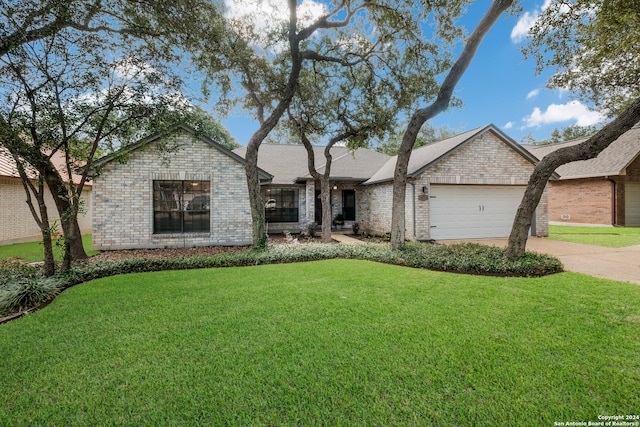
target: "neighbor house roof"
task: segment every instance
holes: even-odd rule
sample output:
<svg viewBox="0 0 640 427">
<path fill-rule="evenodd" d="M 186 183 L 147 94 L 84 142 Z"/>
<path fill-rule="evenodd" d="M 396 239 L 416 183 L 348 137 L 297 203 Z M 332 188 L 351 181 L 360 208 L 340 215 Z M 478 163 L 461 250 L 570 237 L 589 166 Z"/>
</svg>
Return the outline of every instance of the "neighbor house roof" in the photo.
<svg viewBox="0 0 640 427">
<path fill-rule="evenodd" d="M 407 177 L 412 178 L 418 177 L 429 167 L 452 154 L 476 138 L 487 132 L 493 132 L 505 143 L 532 163 L 537 163 L 537 159 L 526 150 L 492 124 L 474 129 L 444 140 L 427 145 L 416 149 L 412 151 L 407 171 Z M 371 184 L 390 181 L 394 179 L 394 174 L 397 161 L 397 156 L 393 156 L 386 162 L 384 166 L 377 171 L 365 184 Z"/>
<path fill-rule="evenodd" d="M 259 149 L 258 160 L 258 166 L 267 170 L 274 175 L 272 183 L 281 185 L 292 184 L 298 181 L 312 179 L 308 169 L 307 151 L 303 145 L 293 144 L 262 144 Z M 339 147 L 333 146 L 331 150 L 332 160 L 330 178 L 336 180 L 363 182 L 378 170 L 389 159 L 389 155 L 362 148 L 352 151 L 345 147 Z M 324 155 L 325 146 L 314 146 L 314 154 L 317 171 L 322 174 L 325 170 L 326 162 Z M 246 147 L 242 147 L 233 151 L 237 154 L 244 157 L 246 152 Z"/>
<path fill-rule="evenodd" d="M 7 149 L 3 147 L 0 147 L 0 177 L 20 178 L 15 160 Z M 68 176 L 66 168 L 66 160 L 63 152 L 57 151 L 51 158 L 52 164 L 58 171 L 61 177 L 66 181 Z M 26 170 L 27 176 L 31 179 L 36 179 L 38 175 L 37 171 L 28 164 Z M 74 184 L 79 184 L 81 179 L 81 175 L 73 173 L 72 176 Z M 89 180 L 84 184 L 87 186 L 91 186 L 91 182 Z"/>
<path fill-rule="evenodd" d="M 640 154 L 640 128 L 636 127 L 626 132 L 606 148 L 595 158 L 587 160 L 572 162 L 561 166 L 556 169 L 556 173 L 560 174 L 560 180 L 596 177 L 613 176 L 624 174 L 626 169 Z M 541 159 L 548 154 L 564 147 L 574 146 L 587 140 L 588 138 L 581 139 L 557 144 L 537 146 L 527 146 L 526 148 L 539 159 Z"/>
<path fill-rule="evenodd" d="M 199 134 L 196 130 L 186 125 L 180 124 L 170 128 L 165 132 L 157 133 L 144 138 L 137 142 L 127 145 L 118 151 L 94 161 L 92 175 L 99 175 L 98 171 L 101 167 L 125 154 L 130 153 L 147 145 L 177 131 L 183 131 L 188 133 L 203 142 L 214 147 L 226 155 L 243 164 L 247 162 L 245 159 L 207 136 Z M 261 180 L 269 181 L 274 177 L 270 174 L 259 167 L 259 176 Z"/>
</svg>

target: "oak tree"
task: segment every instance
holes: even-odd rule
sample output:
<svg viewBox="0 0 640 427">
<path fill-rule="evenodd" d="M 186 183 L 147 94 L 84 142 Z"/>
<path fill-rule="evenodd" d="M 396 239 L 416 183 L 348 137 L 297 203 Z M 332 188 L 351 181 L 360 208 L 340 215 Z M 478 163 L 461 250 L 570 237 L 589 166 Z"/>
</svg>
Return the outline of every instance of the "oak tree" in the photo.
<svg viewBox="0 0 640 427">
<path fill-rule="evenodd" d="M 407 173 L 410 156 L 420 130 L 424 123 L 447 109 L 450 105 L 455 87 L 467 69 L 483 39 L 501 15 L 512 6 L 514 0 L 494 0 L 491 4 L 482 18 L 465 42 L 461 52 L 456 60 L 450 68 L 436 93 L 431 99 L 431 103 L 414 111 L 409 121 L 400 146 L 394 173 L 391 234 L 391 246 L 395 249 L 405 243 L 405 208 L 407 177 Z M 457 4 L 457 16 L 462 12 L 463 4 Z M 449 8 L 453 3 L 449 1 Z"/>
<path fill-rule="evenodd" d="M 162 113 L 169 114 L 186 105 L 177 93 L 181 80 L 167 65 L 181 62 L 184 51 L 198 51 L 204 46 L 216 46 L 223 25 L 218 8 L 213 3 L 197 0 L 144 2 L 120 0 L 100 2 L 15 0 L 2 3 L 0 10 L 0 93 L 4 102 L 0 110 L 0 142 L 10 153 L 21 169 L 34 169 L 53 196 L 64 235 L 64 269 L 70 265 L 71 260 L 85 257 L 76 216 L 81 208 L 80 197 L 87 178 L 87 172 L 96 153 L 115 143 L 121 144 L 145 131 L 145 125 Z M 31 210 L 43 231 L 46 251 L 51 228 L 42 202 L 45 185 L 24 182 L 28 202 L 33 194 L 40 208 Z M 56 153 L 62 153 L 66 161 L 62 172 L 51 160 Z M 77 182 L 70 179 L 77 171 L 79 161 L 84 167 Z M 45 270 L 51 274 L 53 266 L 48 263 Z M 53 258 L 47 253 L 45 257 L 49 263 Z"/>
</svg>

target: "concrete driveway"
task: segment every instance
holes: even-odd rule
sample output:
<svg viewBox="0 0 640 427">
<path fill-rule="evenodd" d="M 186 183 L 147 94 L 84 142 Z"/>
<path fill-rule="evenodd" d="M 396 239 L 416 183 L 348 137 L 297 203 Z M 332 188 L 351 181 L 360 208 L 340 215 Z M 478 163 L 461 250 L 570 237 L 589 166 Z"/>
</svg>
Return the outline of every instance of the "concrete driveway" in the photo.
<svg viewBox="0 0 640 427">
<path fill-rule="evenodd" d="M 546 238 L 529 237 L 526 250 L 553 255 L 561 260 L 566 271 L 578 272 L 596 277 L 640 284 L 640 246 L 634 246 L 622 248 L 611 248 L 551 240 Z M 484 244 L 502 247 L 506 247 L 506 239 L 481 239 L 472 241 Z"/>
</svg>

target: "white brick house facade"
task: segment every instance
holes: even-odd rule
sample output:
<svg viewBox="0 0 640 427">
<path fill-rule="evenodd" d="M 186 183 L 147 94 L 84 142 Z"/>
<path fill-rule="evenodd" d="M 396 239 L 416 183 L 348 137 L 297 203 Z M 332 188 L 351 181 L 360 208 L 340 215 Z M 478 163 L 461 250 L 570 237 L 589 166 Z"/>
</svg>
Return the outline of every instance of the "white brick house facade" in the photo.
<svg viewBox="0 0 640 427">
<path fill-rule="evenodd" d="M 244 166 L 241 159 L 214 142 L 205 140 L 182 128 L 169 138 L 151 140 L 129 152 L 127 161 L 119 162 L 112 159 L 102 162 L 100 171 L 94 178 L 94 190 L 93 247 L 100 250 L 143 248 L 189 247 L 215 245 L 247 245 L 252 243 L 252 224 Z M 159 233 L 154 230 L 154 210 L 153 189 L 154 181 L 208 181 L 210 185 L 210 230 L 206 232 Z M 170 150 L 160 150 L 159 146 L 164 146 Z"/>
<path fill-rule="evenodd" d="M 215 245 L 247 245 L 252 243 L 252 224 L 242 149 L 230 152 L 209 139 L 197 137 L 186 127 L 180 127 L 169 137 L 154 136 L 127 149 L 129 159 L 121 163 L 114 157 L 98 161 L 99 169 L 93 180 L 93 240 L 95 249 L 155 248 Z M 412 240 L 434 240 L 434 227 L 445 227 L 435 221 L 433 193 L 454 188 L 490 195 L 505 188 L 518 190 L 510 193 L 509 209 L 502 208 L 501 227 L 509 227 L 515 212 L 511 213 L 518 191 L 523 191 L 537 159 L 494 127 L 489 125 L 416 150 L 412 153 L 406 192 L 406 238 Z M 348 228 L 357 221 L 361 230 L 376 234 L 390 233 L 391 223 L 393 173 L 396 159 L 366 150 L 354 153 L 340 147 L 336 151 L 331 176 L 331 221 L 343 213 L 345 217 L 344 227 Z M 266 211 L 273 220 L 267 224 L 269 233 L 300 232 L 304 225 L 319 218 L 318 186 L 306 171 L 306 152 L 302 146 L 290 145 L 268 146 L 262 145 L 259 157 Z M 158 226 L 157 185 L 164 182 L 204 183 L 210 189 L 206 195 L 210 208 L 206 231 L 168 231 Z M 547 236 L 547 199 L 546 191 L 536 213 L 533 235 Z M 193 199 L 191 195 L 166 214 L 182 218 L 183 223 L 190 219 L 187 201 Z M 474 213 L 454 208 L 460 224 L 474 221 Z M 478 223 L 477 228 L 491 229 L 485 223 Z M 484 213 L 484 204 L 478 207 Z"/>
</svg>

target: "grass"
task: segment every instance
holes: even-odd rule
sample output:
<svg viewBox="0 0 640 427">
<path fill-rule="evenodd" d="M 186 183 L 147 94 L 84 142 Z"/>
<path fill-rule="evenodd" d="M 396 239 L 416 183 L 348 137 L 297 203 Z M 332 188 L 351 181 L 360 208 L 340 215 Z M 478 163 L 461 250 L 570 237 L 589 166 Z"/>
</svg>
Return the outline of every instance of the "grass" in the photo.
<svg viewBox="0 0 640 427">
<path fill-rule="evenodd" d="M 601 414 L 636 414 L 640 405 L 640 287 L 566 272 L 541 278 L 505 278 L 458 275 L 356 260 L 330 260 L 304 263 L 135 274 L 104 278 L 68 289 L 44 309 L 0 327 L 0 353 L 4 362 L 0 375 L 0 425 L 129 425 L 479 425 L 551 425 L 555 422 L 596 421 Z"/>
<path fill-rule="evenodd" d="M 42 242 L 28 242 L 26 243 L 22 243 L 0 246 L 0 259 L 17 258 L 26 263 L 39 262 L 44 259 Z M 86 253 L 90 256 L 99 253 L 91 249 L 92 245 L 92 234 L 82 236 L 82 238 Z M 57 260 L 62 260 L 62 248 L 54 244 L 54 255 Z"/>
<path fill-rule="evenodd" d="M 563 241 L 615 248 L 640 245 L 640 228 L 634 227 L 595 227 L 565 226 L 549 225 L 549 237 L 550 239 Z"/>
</svg>

